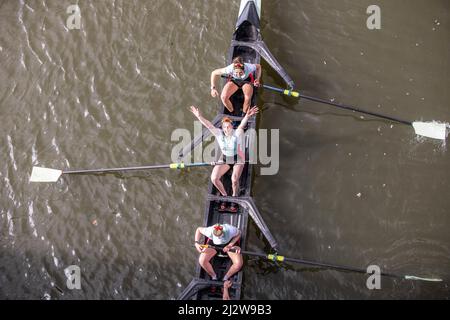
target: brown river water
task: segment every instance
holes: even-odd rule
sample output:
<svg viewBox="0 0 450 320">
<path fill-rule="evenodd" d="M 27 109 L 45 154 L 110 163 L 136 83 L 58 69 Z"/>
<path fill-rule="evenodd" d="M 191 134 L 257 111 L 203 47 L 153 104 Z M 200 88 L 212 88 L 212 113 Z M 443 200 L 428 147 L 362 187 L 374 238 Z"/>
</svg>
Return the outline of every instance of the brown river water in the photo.
<svg viewBox="0 0 450 320">
<path fill-rule="evenodd" d="M 193 131 L 193 117 L 186 107 L 195 103 L 211 120 L 218 112 L 217 101 L 209 95 L 210 71 L 224 65 L 240 1 L 110 0 L 0 0 L 0 182 L 0 299 L 174 299 L 193 277 L 197 254 L 192 245 L 195 228 L 201 224 L 210 168 L 201 168 L 178 172 L 165 170 L 103 175 L 79 175 L 61 178 L 57 183 L 29 183 L 31 168 L 36 165 L 53 168 L 96 168 L 171 163 L 172 132 L 179 127 Z M 380 290 L 368 290 L 365 275 L 289 264 L 277 265 L 254 258 L 245 259 L 243 299 L 450 299 L 450 154 L 444 142 L 416 137 L 410 127 L 264 91 L 259 97 L 259 128 L 280 129 L 278 175 L 262 176 L 256 169 L 252 195 L 284 256 L 358 267 L 374 264 L 391 273 L 443 278 L 445 282 L 427 282 L 382 278 Z M 270 49 L 305 94 L 346 103 L 411 121 L 422 120 L 450 121 L 450 2 L 446 0 L 376 0 L 381 9 L 381 30 L 369 30 L 366 26 L 368 0 L 311 1 L 262 1 L 262 36 Z M 247 249 L 261 252 L 269 248 L 253 223 L 249 225 Z M 81 290 L 68 290 L 64 269 L 71 264 L 81 268 Z M 66 25 L 68 5 L 78 4 L 81 11 L 81 29 L 69 30 Z M 263 63 L 263 82 L 282 87 L 282 80 Z"/>
</svg>

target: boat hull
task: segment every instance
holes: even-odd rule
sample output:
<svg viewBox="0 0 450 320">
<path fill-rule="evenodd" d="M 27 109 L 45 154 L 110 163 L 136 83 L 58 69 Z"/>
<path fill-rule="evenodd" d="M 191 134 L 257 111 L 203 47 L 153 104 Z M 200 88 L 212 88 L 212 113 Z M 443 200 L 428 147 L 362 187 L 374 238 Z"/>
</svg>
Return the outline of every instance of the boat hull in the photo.
<svg viewBox="0 0 450 320">
<path fill-rule="evenodd" d="M 216 201 L 211 201 L 207 200 L 205 205 L 203 225 L 210 226 L 216 223 L 228 223 L 240 229 L 242 235 L 239 245 L 244 250 L 246 246 L 247 238 L 248 216 L 248 210 L 240 205 L 238 213 L 227 213 L 219 212 L 218 209 L 220 204 Z M 259 15 L 260 9 L 256 6 L 261 1 L 242 1 L 240 15 L 237 21 L 236 27 L 232 40 L 248 42 L 256 41 L 261 39 L 259 20 Z M 235 46 L 231 45 L 228 54 L 227 61 L 229 65 L 235 57 L 241 56 L 245 62 L 255 64 L 260 64 L 260 56 L 257 51 L 247 46 Z M 240 191 L 239 196 L 250 196 L 252 188 L 253 170 L 253 165 L 248 162 L 245 166 L 240 179 Z M 219 106 L 222 114 L 237 116 L 241 115 L 243 106 L 244 98 L 243 92 L 239 89 L 230 99 L 234 108 L 234 112 L 230 113 L 221 102 Z M 219 257 L 217 256 L 212 259 L 212 264 L 219 278 L 221 280 L 232 263 L 228 257 Z M 221 287 L 215 289 L 210 286 L 198 291 L 194 298 L 200 300 L 207 300 L 222 299 Z M 229 290 L 231 300 L 239 300 L 242 292 L 243 270 L 232 276 L 233 287 Z M 222 179 L 228 194 L 232 195 L 231 184 L 231 170 L 229 170 Z M 202 269 L 200 265 L 196 266 L 196 278 L 206 280 L 210 279 L 207 273 Z M 246 139 L 246 152 L 248 160 L 248 147 L 256 143 L 249 135 Z M 219 193 L 210 181 L 208 188 L 208 194 L 216 195 Z M 248 122 L 247 129 L 256 129 L 256 122 L 254 118 Z M 256 105 L 257 94 L 257 90 L 255 87 L 251 102 L 251 106 Z M 234 126 L 238 126 L 239 122 L 235 121 Z"/>
</svg>

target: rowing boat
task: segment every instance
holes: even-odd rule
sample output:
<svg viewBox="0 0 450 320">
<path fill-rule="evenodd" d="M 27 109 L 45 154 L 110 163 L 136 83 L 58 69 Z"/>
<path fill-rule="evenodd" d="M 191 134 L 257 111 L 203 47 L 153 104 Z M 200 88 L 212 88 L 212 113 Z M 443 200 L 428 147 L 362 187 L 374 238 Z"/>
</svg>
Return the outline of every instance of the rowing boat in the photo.
<svg viewBox="0 0 450 320">
<path fill-rule="evenodd" d="M 243 251 L 246 247 L 248 220 L 250 216 L 264 235 L 272 248 L 276 248 L 277 244 L 261 217 L 251 197 L 253 173 L 253 163 L 246 162 L 240 180 L 240 192 L 237 198 L 215 196 L 219 193 L 210 181 L 204 213 L 203 226 L 210 226 L 217 223 L 233 225 L 241 230 L 241 237 L 239 245 Z M 235 57 L 240 56 L 246 63 L 259 64 L 262 56 L 270 66 L 277 71 L 291 89 L 294 83 L 272 55 L 261 39 L 260 28 L 261 0 L 241 0 L 238 17 L 227 59 L 229 65 Z M 222 299 L 221 289 L 223 282 L 213 281 L 197 262 L 194 278 L 177 299 L 213 300 Z M 212 123 L 218 126 L 222 117 L 226 115 L 233 119 L 236 128 L 240 122 L 244 98 L 242 90 L 238 90 L 230 99 L 235 110 L 232 115 L 220 101 L 219 106 L 220 113 Z M 218 278 L 222 279 L 231 264 L 229 257 L 216 255 L 211 262 Z M 235 300 L 240 299 L 241 295 L 243 276 L 243 269 L 230 278 L 233 284 L 229 291 L 230 299 Z M 238 212 L 234 213 L 219 212 L 219 204 L 218 200 L 239 203 Z M 204 130 L 200 137 L 194 138 L 193 142 L 180 153 L 180 158 L 184 157 L 206 138 L 209 130 Z M 231 194 L 231 169 L 223 176 L 223 183 L 228 194 Z M 245 141 L 247 160 L 250 148 L 255 142 L 250 134 Z M 247 129 L 256 129 L 256 121 L 254 117 L 248 121 Z M 258 89 L 254 87 L 251 106 L 256 105 Z"/>
</svg>

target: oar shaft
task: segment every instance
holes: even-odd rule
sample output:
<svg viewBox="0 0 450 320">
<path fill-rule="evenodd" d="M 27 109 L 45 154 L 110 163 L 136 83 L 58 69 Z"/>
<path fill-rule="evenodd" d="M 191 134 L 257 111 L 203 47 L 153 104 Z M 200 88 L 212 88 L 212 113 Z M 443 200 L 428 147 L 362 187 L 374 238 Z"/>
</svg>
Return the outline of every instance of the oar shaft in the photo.
<svg viewBox="0 0 450 320">
<path fill-rule="evenodd" d="M 215 164 L 213 163 L 193 163 L 189 164 L 181 163 L 171 163 L 173 164 L 155 165 L 143 166 L 129 167 L 109 168 L 93 169 L 89 169 L 71 170 L 63 171 L 63 174 L 69 174 L 92 173 L 108 173 L 115 172 L 134 171 L 138 170 L 159 169 L 169 168 L 176 169 L 182 169 L 187 167 L 191 167 L 210 166 Z"/>
<path fill-rule="evenodd" d="M 85 169 L 73 170 L 63 171 L 63 174 L 70 174 L 89 173 L 104 173 L 113 172 L 128 171 L 139 170 L 154 169 L 165 168 L 169 168 L 169 165 L 157 165 L 155 166 L 150 166 L 130 167 L 115 168 L 99 169 Z"/>
<path fill-rule="evenodd" d="M 298 263 L 308 265 L 323 267 L 337 269 L 347 271 L 352 271 L 362 273 L 366 273 L 368 272 L 364 269 L 337 265 L 324 263 L 305 260 L 285 257 L 283 255 L 282 259 L 283 261 L 288 262 Z M 241 251 L 242 254 L 256 256 L 263 257 L 270 260 L 269 255 L 265 254 L 247 251 Z"/>
<path fill-rule="evenodd" d="M 263 84 L 262 87 L 267 89 L 282 93 L 284 93 L 284 90 L 280 88 L 275 87 Z"/>
<path fill-rule="evenodd" d="M 319 267 L 329 268 L 339 270 L 346 271 L 350 271 L 364 274 L 368 274 L 367 269 L 332 264 L 310 261 L 301 259 L 289 258 L 281 256 L 274 254 L 269 254 L 253 252 L 249 251 L 241 250 L 240 253 L 244 255 L 248 255 L 253 256 L 262 257 L 271 261 L 286 262 L 290 262 Z M 431 281 L 435 282 L 438 281 L 442 281 L 442 279 L 436 278 L 426 278 L 407 275 L 400 275 L 389 273 L 384 272 L 380 272 L 380 275 L 388 277 L 413 280 Z M 213 249 L 221 250 L 222 248 L 217 246 L 211 245 L 205 245 L 205 247 L 215 248 Z M 234 251 L 233 249 L 230 251 Z"/>
<path fill-rule="evenodd" d="M 354 107 L 346 105 L 336 103 L 323 99 L 313 97 L 301 94 L 299 96 L 302 98 L 313 101 L 330 105 L 340 108 L 353 111 L 370 115 L 386 119 L 404 124 L 408 125 L 412 125 L 412 122 L 400 119 L 394 117 L 388 116 L 373 112 L 367 111 Z"/>
<path fill-rule="evenodd" d="M 265 88 L 274 91 L 293 96 L 298 97 L 320 103 L 326 104 L 340 108 L 357 112 L 366 114 L 400 123 L 408 125 L 412 125 L 412 122 L 381 114 L 373 112 L 360 109 L 352 106 L 341 104 L 335 103 L 327 100 L 309 96 L 295 92 L 267 85 L 261 85 Z"/>
<path fill-rule="evenodd" d="M 330 268 L 338 270 L 347 271 L 357 272 L 358 273 L 367 274 L 367 270 L 365 269 L 347 266 L 343 266 L 339 265 L 324 263 L 311 261 L 300 259 L 290 258 L 282 256 L 282 261 L 286 262 L 290 262 L 319 267 Z M 260 253 L 245 251 L 241 251 L 241 253 L 247 255 L 263 257 L 272 261 L 269 255 L 264 254 Z M 403 278 L 405 277 L 388 273 L 383 273 L 383 271 L 380 275 L 399 278 Z M 277 259 L 275 255 L 275 262 Z"/>
</svg>

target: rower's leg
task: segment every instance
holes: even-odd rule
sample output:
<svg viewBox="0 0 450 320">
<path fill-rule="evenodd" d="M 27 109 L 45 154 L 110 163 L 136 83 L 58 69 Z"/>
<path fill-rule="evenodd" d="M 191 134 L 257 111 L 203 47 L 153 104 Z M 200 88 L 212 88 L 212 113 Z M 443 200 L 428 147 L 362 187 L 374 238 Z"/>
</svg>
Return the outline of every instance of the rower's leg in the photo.
<svg viewBox="0 0 450 320">
<path fill-rule="evenodd" d="M 249 109 L 250 105 L 253 94 L 253 85 L 248 83 L 247 83 L 243 85 L 242 89 L 244 94 L 244 98 L 243 111 L 246 114 Z"/>
<path fill-rule="evenodd" d="M 217 253 L 215 249 L 209 248 L 207 248 L 200 254 L 199 259 L 199 263 L 202 268 L 212 277 L 210 278 L 217 278 L 216 274 L 210 262 L 210 261 L 216 254 Z"/>
<path fill-rule="evenodd" d="M 230 100 L 230 97 L 239 89 L 237 85 L 231 81 L 228 81 L 225 85 L 223 89 L 221 94 L 221 98 L 222 102 L 229 111 L 232 112 L 234 111 L 234 108 Z"/>
<path fill-rule="evenodd" d="M 211 176 L 211 180 L 215 187 L 218 189 L 222 196 L 227 196 L 227 193 L 225 189 L 221 180 L 222 176 L 229 170 L 230 166 L 227 164 L 223 164 L 221 165 L 217 165 L 213 168 Z"/>
<path fill-rule="evenodd" d="M 241 254 L 238 254 L 234 252 L 227 252 L 228 255 L 232 261 L 232 264 L 225 276 L 226 279 L 230 279 L 230 277 L 231 277 L 242 268 L 243 264 L 243 259 Z"/>
<path fill-rule="evenodd" d="M 244 168 L 244 164 L 235 164 L 233 168 L 233 171 L 231 179 L 232 183 L 233 197 L 235 197 L 239 196 L 239 186 L 240 178 Z"/>
</svg>

